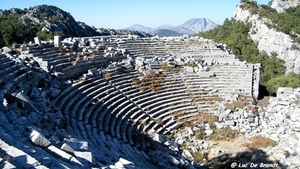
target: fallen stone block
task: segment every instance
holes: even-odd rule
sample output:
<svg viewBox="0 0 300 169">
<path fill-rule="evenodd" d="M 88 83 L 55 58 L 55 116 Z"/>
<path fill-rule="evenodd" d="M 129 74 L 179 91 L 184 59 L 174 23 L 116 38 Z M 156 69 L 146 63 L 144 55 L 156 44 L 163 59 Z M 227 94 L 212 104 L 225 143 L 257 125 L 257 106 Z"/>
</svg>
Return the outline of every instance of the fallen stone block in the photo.
<svg viewBox="0 0 300 169">
<path fill-rule="evenodd" d="M 230 126 L 235 126 L 235 122 L 232 120 L 227 120 L 229 121 L 225 121 L 225 125 Z"/>
<path fill-rule="evenodd" d="M 128 169 L 126 168 L 131 169 L 132 168 L 133 169 L 137 168 L 136 167 L 133 162 L 127 160 L 123 158 L 120 158 L 118 162 L 115 163 L 115 166 L 118 168 L 124 168 Z"/>
<path fill-rule="evenodd" d="M 164 143 L 166 140 L 166 138 L 162 135 L 155 133 L 152 134 L 152 138 L 155 142 L 156 141 L 160 143 Z"/>
<path fill-rule="evenodd" d="M 68 144 L 64 143 L 63 145 L 62 143 L 61 149 L 69 153 L 74 154 L 74 151 Z"/>
<path fill-rule="evenodd" d="M 167 157 L 169 162 L 175 166 L 178 166 L 180 163 L 180 161 L 174 157 L 170 155 Z"/>
<path fill-rule="evenodd" d="M 209 136 L 212 134 L 213 134 L 214 131 L 212 129 L 209 129 L 204 131 L 208 137 Z"/>
<path fill-rule="evenodd" d="M 224 123 L 220 123 L 216 122 L 215 123 L 216 128 L 220 129 L 224 128 Z"/>
<path fill-rule="evenodd" d="M 92 166 L 93 164 L 93 160 L 92 153 L 90 152 L 74 151 L 74 154 L 77 160 L 81 162 L 84 166 Z"/>
<path fill-rule="evenodd" d="M 28 98 L 24 93 L 21 92 L 19 93 L 15 96 L 15 98 L 20 104 L 24 106 L 24 108 L 30 111 L 38 113 L 39 112 Z"/>
<path fill-rule="evenodd" d="M 2 48 L 3 52 L 3 53 L 7 54 L 12 52 L 13 51 L 9 48 L 5 46 L 5 47 Z"/>
<path fill-rule="evenodd" d="M 42 45 L 42 43 L 40 37 L 35 37 L 34 40 L 35 44 L 36 44 L 40 46 Z"/>
<path fill-rule="evenodd" d="M 49 146 L 51 143 L 45 136 L 36 130 L 33 129 L 30 133 L 30 140 L 36 145 L 44 148 Z"/>
<path fill-rule="evenodd" d="M 194 160 L 193 156 L 192 155 L 189 151 L 184 149 L 183 152 L 183 154 L 182 154 L 185 158 L 190 160 Z"/>
<path fill-rule="evenodd" d="M 48 147 L 47 148 L 46 150 L 51 154 L 54 156 L 55 156 L 66 161 L 76 163 L 74 164 L 79 164 L 81 166 L 85 166 L 77 160 L 74 156 L 56 147 L 52 145 Z"/>
<path fill-rule="evenodd" d="M 71 138 L 69 139 L 66 138 L 62 141 L 68 143 L 69 146 L 76 151 L 87 151 L 88 149 L 88 143 L 87 141 L 74 138 Z"/>
</svg>

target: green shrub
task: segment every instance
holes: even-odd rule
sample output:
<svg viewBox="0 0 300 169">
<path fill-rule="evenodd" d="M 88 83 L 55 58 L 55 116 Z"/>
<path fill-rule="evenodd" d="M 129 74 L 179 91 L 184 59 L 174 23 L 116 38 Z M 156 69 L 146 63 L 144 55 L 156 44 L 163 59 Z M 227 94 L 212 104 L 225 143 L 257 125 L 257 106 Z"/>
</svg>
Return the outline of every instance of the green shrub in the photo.
<svg viewBox="0 0 300 169">
<path fill-rule="evenodd" d="M 289 87 L 296 88 L 300 87 L 300 76 L 299 74 L 291 73 L 287 75 L 284 75 L 284 74 L 273 78 L 267 81 L 266 86 L 267 86 L 267 90 L 273 95 L 275 95 L 278 88 L 281 87 Z"/>
</svg>

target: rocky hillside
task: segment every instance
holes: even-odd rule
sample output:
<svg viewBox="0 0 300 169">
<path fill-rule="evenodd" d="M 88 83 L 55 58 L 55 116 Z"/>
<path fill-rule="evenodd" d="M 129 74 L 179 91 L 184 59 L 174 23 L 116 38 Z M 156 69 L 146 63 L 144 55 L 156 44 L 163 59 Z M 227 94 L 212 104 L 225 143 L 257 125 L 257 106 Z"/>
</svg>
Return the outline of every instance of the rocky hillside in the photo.
<svg viewBox="0 0 300 169">
<path fill-rule="evenodd" d="M 250 36 L 257 45 L 259 51 L 264 51 L 270 55 L 273 53 L 277 54 L 278 58 L 283 59 L 287 68 L 286 73 L 291 72 L 300 73 L 300 59 L 298 56 L 300 55 L 299 32 L 297 32 L 299 21 L 298 23 L 295 19 L 299 18 L 299 13 L 292 12 L 295 15 L 285 16 L 286 11 L 289 7 L 293 7 L 296 11 L 298 9 L 294 7 L 299 6 L 300 2 L 299 1 L 289 0 L 274 0 L 271 2 L 271 6 L 261 5 L 250 3 L 246 0 L 244 0 L 238 5 L 234 15 L 234 19 L 246 23 L 250 23 L 251 27 L 249 33 Z M 281 14 L 277 13 L 270 8 L 274 8 L 277 12 L 284 12 Z M 278 15 L 282 19 L 275 20 Z M 287 22 L 281 26 L 279 22 Z M 290 24 L 291 25 L 286 21 L 290 20 Z"/>
<path fill-rule="evenodd" d="M 147 37 L 150 35 L 145 33 L 137 31 L 122 30 L 104 29 L 98 29 L 92 26 L 90 26 L 82 22 L 75 20 L 71 14 L 57 7 L 49 5 L 38 5 L 27 9 L 23 9 L 14 8 L 7 10 L 0 10 L 0 38 L 0 46 L 10 45 L 14 42 L 21 43 L 24 41 L 28 41 L 32 40 L 34 36 L 38 36 L 45 40 L 49 39 L 58 34 L 64 37 L 84 37 L 88 36 L 111 35 L 120 35 L 133 34 L 138 35 L 143 37 Z"/>
<path fill-rule="evenodd" d="M 271 3 L 271 7 L 277 11 L 279 13 L 285 12 L 286 10 L 287 9 L 292 7 L 296 7 L 299 6 L 300 2 L 299 0 L 272 0 Z"/>
</svg>

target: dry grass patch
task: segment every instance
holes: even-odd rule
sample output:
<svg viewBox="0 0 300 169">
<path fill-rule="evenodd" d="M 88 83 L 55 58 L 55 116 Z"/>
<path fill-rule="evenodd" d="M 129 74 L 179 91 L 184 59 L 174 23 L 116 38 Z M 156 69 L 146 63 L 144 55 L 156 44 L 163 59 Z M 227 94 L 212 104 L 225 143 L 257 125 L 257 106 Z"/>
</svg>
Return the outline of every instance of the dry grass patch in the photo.
<svg viewBox="0 0 300 169">
<path fill-rule="evenodd" d="M 214 96 L 204 97 L 203 96 L 200 100 L 200 101 L 209 102 L 219 102 L 223 100 L 222 98 L 216 95 L 212 95 Z"/>
<path fill-rule="evenodd" d="M 153 71 L 150 71 L 150 74 L 146 76 L 145 76 L 143 80 L 140 80 L 137 78 L 136 77 L 132 79 L 132 84 L 140 89 L 140 92 L 142 92 L 148 89 L 149 89 L 153 92 L 157 92 L 157 91 L 161 90 L 162 82 L 163 84 L 165 75 L 166 74 L 162 73 L 157 74 Z"/>
<path fill-rule="evenodd" d="M 179 123 L 181 123 L 174 128 L 177 129 L 182 129 L 186 127 L 193 127 L 194 125 L 195 124 L 191 121 L 189 121 L 185 119 L 182 119 L 177 122 Z"/>
<path fill-rule="evenodd" d="M 218 120 L 218 116 L 212 114 L 206 113 L 202 113 L 198 115 L 198 119 L 202 119 L 200 120 L 204 123 L 208 123 L 211 124 L 211 123 L 219 121 Z"/>
<path fill-rule="evenodd" d="M 262 107 L 267 107 L 267 106 L 269 103 L 270 98 L 273 98 L 270 96 L 265 96 L 263 99 L 257 100 L 257 106 Z"/>
<path fill-rule="evenodd" d="M 237 137 L 239 133 L 237 130 L 234 130 L 229 127 L 222 129 L 216 129 L 218 128 L 213 129 L 214 131 L 214 132 L 211 136 L 210 134 L 210 139 L 214 141 L 225 140 L 232 140 L 236 138 L 237 138 Z"/>
<path fill-rule="evenodd" d="M 212 109 L 216 109 L 217 108 L 217 104 L 213 103 L 210 103 L 210 108 Z"/>
<path fill-rule="evenodd" d="M 73 65 L 76 65 L 79 60 L 81 60 L 81 52 L 78 52 L 76 56 L 75 61 L 72 62 Z"/>
<path fill-rule="evenodd" d="M 232 103 L 226 103 L 225 105 L 226 109 L 229 109 L 233 111 L 237 108 L 242 109 L 246 106 L 250 104 L 247 102 L 247 97 L 242 95 L 239 95 L 238 100 Z"/>
<path fill-rule="evenodd" d="M 192 68 L 197 67 L 197 64 L 195 62 L 189 61 L 189 62 L 185 64 L 185 66 L 194 67 Z"/>
<path fill-rule="evenodd" d="M 272 139 L 261 136 L 255 136 L 251 138 L 251 143 L 245 143 L 245 145 L 243 146 L 245 146 L 252 149 L 258 149 L 266 147 L 273 147 L 277 145 L 276 141 L 272 140 Z"/>
<path fill-rule="evenodd" d="M 168 65 L 167 62 L 163 63 L 161 68 L 167 72 L 172 72 L 177 73 L 181 71 L 181 68 L 179 67 L 175 67 L 177 66 L 173 67 L 169 66 Z"/>
</svg>

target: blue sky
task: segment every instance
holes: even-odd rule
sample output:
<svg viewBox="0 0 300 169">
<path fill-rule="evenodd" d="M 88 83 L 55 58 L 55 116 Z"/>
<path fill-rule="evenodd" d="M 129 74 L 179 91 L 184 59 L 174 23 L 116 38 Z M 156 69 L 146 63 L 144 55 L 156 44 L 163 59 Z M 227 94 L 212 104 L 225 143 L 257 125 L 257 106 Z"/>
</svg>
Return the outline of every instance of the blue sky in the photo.
<svg viewBox="0 0 300 169">
<path fill-rule="evenodd" d="M 22 9 L 37 5 L 46 4 L 56 6 L 72 14 L 75 20 L 84 22 L 89 25 L 104 28 L 112 28 L 119 29 L 126 28 L 134 24 L 139 24 L 153 28 L 163 25 L 168 24 L 175 26 L 182 24 L 192 18 L 207 18 L 218 24 L 222 24 L 225 18 L 229 18 L 233 17 L 236 6 L 241 0 L 85 0 L 87 1 L 79 0 L 71 0 L 73 1 L 64 0 L 0 0 L 0 9 L 9 9 L 13 7 Z M 269 0 L 257 0 L 258 4 L 268 4 Z"/>
</svg>

